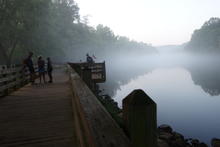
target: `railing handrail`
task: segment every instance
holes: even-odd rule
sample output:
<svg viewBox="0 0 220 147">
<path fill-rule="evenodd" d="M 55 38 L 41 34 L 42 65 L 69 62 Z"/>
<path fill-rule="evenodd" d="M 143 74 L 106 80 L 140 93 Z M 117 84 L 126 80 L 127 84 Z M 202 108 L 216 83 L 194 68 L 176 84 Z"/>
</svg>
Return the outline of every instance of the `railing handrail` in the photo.
<svg viewBox="0 0 220 147">
<path fill-rule="evenodd" d="M 4 96 L 13 91 L 19 88 L 24 86 L 25 84 L 29 83 L 29 76 L 30 74 L 26 67 L 23 65 L 12 65 L 8 66 L 4 65 L 0 65 L 0 96 Z M 34 67 L 36 72 L 38 72 L 36 64 Z"/>
<path fill-rule="evenodd" d="M 122 130 L 118 125 L 113 119 L 104 107 L 95 96 L 91 90 L 88 87 L 75 70 L 68 65 L 68 70 L 70 75 L 70 79 L 72 87 L 71 87 L 73 95 L 72 99 L 74 116 L 75 116 L 75 124 L 78 124 L 76 128 L 80 129 L 78 130 L 80 131 L 76 131 L 80 146 L 83 147 L 101 147 L 105 146 L 118 147 L 130 147 L 130 141 Z"/>
</svg>

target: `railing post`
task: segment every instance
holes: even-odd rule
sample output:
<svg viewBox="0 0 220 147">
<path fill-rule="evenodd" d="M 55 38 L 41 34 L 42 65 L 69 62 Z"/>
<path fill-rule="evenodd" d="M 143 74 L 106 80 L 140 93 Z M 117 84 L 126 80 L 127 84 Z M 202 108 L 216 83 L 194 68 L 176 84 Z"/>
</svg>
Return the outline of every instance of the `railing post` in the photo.
<svg viewBox="0 0 220 147">
<path fill-rule="evenodd" d="M 8 66 L 3 66 L 2 69 L 4 73 L 2 76 L 5 78 L 6 78 L 8 73 L 7 74 Z M 9 91 L 8 88 L 6 88 L 3 93 L 4 97 L 6 94 L 7 96 Z M 4 84 L 3 85 L 7 86 L 8 82 L 6 81 L 2 83 Z"/>
<path fill-rule="evenodd" d="M 17 83 L 16 82 L 18 81 L 17 77 L 17 73 L 15 64 L 14 64 L 12 65 L 11 66 L 12 73 L 10 74 L 15 77 L 11 80 L 14 80 L 12 81 L 16 83 L 13 88 L 14 88 L 14 90 L 18 89 L 19 88 Z"/>
<path fill-rule="evenodd" d="M 82 78 L 83 80 L 88 86 L 89 87 L 92 89 L 93 88 L 92 83 L 91 68 L 90 70 L 89 66 L 85 66 L 82 71 Z"/>
<path fill-rule="evenodd" d="M 157 125 L 156 108 L 156 104 L 144 91 L 140 90 L 134 90 L 133 92 L 128 95 L 124 100 L 123 98 L 123 118 L 125 123 L 125 127 L 130 137 L 132 145 L 132 147 L 157 147 Z"/>
</svg>

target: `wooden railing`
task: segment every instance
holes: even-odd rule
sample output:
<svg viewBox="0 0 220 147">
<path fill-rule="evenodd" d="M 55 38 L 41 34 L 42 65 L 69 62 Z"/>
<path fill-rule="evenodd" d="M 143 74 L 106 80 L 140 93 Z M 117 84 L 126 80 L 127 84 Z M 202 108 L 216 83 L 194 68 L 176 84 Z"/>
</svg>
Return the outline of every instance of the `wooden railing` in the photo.
<svg viewBox="0 0 220 147">
<path fill-rule="evenodd" d="M 79 147 L 130 147 L 130 142 L 128 138 L 122 130 L 116 123 L 98 100 L 93 93 L 88 87 L 84 81 L 83 81 L 75 70 L 69 66 L 68 67 L 69 72 L 70 76 L 70 79 L 72 87 L 73 98 L 72 99 L 73 107 L 73 111 L 75 119 L 74 118 L 77 131 L 76 132 L 77 134 Z"/>
<path fill-rule="evenodd" d="M 11 92 L 21 87 L 22 87 L 29 82 L 29 71 L 21 65 L 13 65 L 9 66 L 1 65 L 0 68 L 0 95 L 1 97 L 7 95 Z M 35 68 L 37 68 L 36 66 Z"/>
<path fill-rule="evenodd" d="M 88 86 L 85 78 L 89 78 L 90 73 L 86 76 L 82 72 L 83 80 L 71 65 L 67 65 L 71 85 L 72 97 L 72 101 L 74 117 L 76 133 L 78 143 L 78 147 L 157 147 L 157 132 L 156 107 L 156 103 L 148 96 L 141 90 L 135 90 L 130 94 L 123 100 L 123 116 L 125 132 L 121 129 L 97 98 Z M 0 95 L 3 96 L 9 94 L 10 92 L 22 87 L 29 82 L 29 71 L 21 66 L 15 65 L 10 66 L 0 66 Z"/>
<path fill-rule="evenodd" d="M 68 70 L 70 75 L 71 87 L 73 95 L 72 101 L 73 105 L 73 111 L 75 119 L 75 123 L 77 130 L 77 135 L 79 143 L 78 147 L 157 147 L 157 125 L 156 104 L 150 97 L 146 95 L 144 91 L 140 90 L 135 90 L 130 94 L 123 100 L 123 116 L 125 132 L 119 127 L 106 110 L 98 100 L 93 93 L 89 88 L 86 83 L 78 74 L 75 70 L 68 65 Z"/>
</svg>

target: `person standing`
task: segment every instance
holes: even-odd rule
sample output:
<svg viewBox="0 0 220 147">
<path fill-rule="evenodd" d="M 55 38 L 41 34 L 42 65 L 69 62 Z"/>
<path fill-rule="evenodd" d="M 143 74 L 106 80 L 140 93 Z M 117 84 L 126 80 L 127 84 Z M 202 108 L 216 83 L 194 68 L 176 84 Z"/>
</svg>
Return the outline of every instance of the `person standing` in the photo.
<svg viewBox="0 0 220 147">
<path fill-rule="evenodd" d="M 47 61 L 47 72 L 49 79 L 48 83 L 49 81 L 49 83 L 53 83 L 53 78 L 52 74 L 53 68 L 52 63 L 50 58 L 48 56 Z"/>
<path fill-rule="evenodd" d="M 87 57 L 86 56 L 87 63 L 91 63 L 90 64 L 94 63 L 94 61 L 92 57 L 87 53 L 86 55 Z"/>
<path fill-rule="evenodd" d="M 38 59 L 38 69 L 40 81 L 41 84 L 42 78 L 43 78 L 44 83 L 46 83 L 45 76 L 45 62 L 42 58 L 42 56 L 39 56 Z"/>
<path fill-rule="evenodd" d="M 35 72 L 34 65 L 32 60 L 33 52 L 29 52 L 29 53 L 28 57 L 24 60 L 24 64 L 25 66 L 23 67 L 27 67 L 29 71 L 30 77 L 30 81 L 32 84 L 32 86 L 35 82 Z"/>
</svg>

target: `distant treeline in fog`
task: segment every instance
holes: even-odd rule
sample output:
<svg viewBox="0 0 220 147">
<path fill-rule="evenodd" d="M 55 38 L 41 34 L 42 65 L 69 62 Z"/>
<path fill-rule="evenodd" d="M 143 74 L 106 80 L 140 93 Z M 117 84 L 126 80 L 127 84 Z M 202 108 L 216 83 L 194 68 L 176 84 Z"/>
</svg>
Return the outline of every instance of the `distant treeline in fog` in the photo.
<svg viewBox="0 0 220 147">
<path fill-rule="evenodd" d="M 20 63 L 27 54 L 27 52 L 32 51 L 37 55 L 41 55 L 45 57 L 50 56 L 54 61 L 61 62 L 70 60 L 79 59 L 87 53 L 94 54 L 98 56 L 106 57 L 111 55 L 128 54 L 141 54 L 154 53 L 156 52 L 155 48 L 145 43 L 133 41 L 125 37 L 115 35 L 111 29 L 103 25 L 99 25 L 95 28 L 87 25 L 88 19 L 81 19 L 78 5 L 72 0 L 0 0 L 0 64 Z"/>
<path fill-rule="evenodd" d="M 213 54 L 220 53 L 220 18 L 211 18 L 211 19 L 204 23 L 203 26 L 199 29 L 194 31 L 194 32 L 189 43 L 185 47 L 188 51 L 196 53 L 205 53 L 205 54 L 209 53 Z"/>
</svg>

